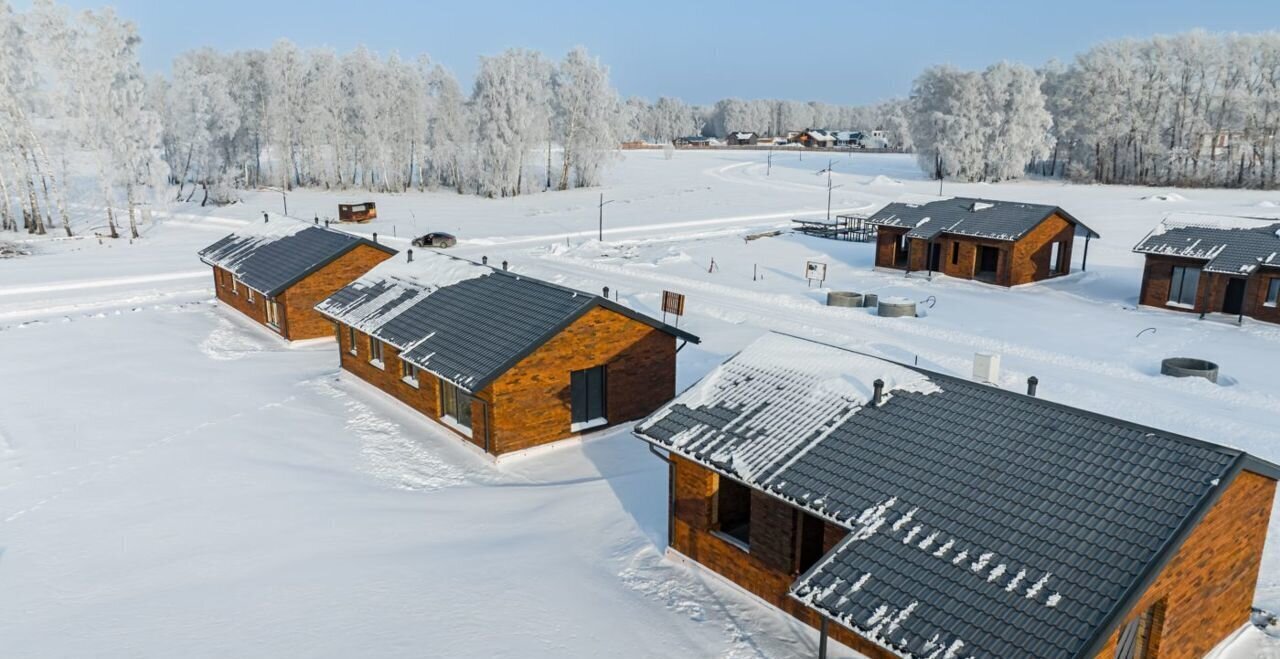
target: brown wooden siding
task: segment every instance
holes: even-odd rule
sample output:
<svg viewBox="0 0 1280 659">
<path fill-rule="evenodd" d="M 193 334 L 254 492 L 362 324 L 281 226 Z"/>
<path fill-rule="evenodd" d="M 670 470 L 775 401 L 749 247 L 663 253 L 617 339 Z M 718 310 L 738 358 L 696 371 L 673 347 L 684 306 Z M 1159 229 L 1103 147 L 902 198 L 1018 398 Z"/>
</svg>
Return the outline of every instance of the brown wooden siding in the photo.
<svg viewBox="0 0 1280 659">
<path fill-rule="evenodd" d="M 994 283 L 1003 286 L 1014 286 L 1050 278 L 1070 271 L 1075 229 L 1075 225 L 1054 213 L 1016 242 L 993 240 L 943 234 L 933 243 L 940 249 L 936 271 L 952 277 L 975 280 L 978 263 L 978 249 L 983 246 L 997 249 L 1000 253 Z M 877 233 L 875 263 L 877 267 L 900 268 L 894 265 L 895 247 L 898 239 L 907 229 L 880 227 Z M 920 239 L 911 239 L 909 269 L 913 272 L 929 271 L 930 242 Z M 1063 270 L 1059 272 L 1050 272 L 1052 246 L 1056 241 L 1062 244 L 1061 262 Z"/>
<path fill-rule="evenodd" d="M 255 290 L 253 302 L 248 301 L 248 287 L 241 283 L 236 294 L 232 292 L 231 273 L 218 267 L 213 267 L 215 294 L 219 300 L 291 341 L 329 336 L 333 332 L 332 323 L 315 311 L 314 305 L 367 272 L 380 262 L 390 257 L 388 253 L 362 243 L 335 260 L 298 281 L 275 298 L 279 308 L 278 327 L 271 327 L 267 322 L 266 306 L 268 298 Z"/>
<path fill-rule="evenodd" d="M 360 244 L 337 259 L 314 272 L 296 283 L 279 296 L 287 324 L 287 337 L 291 340 L 308 339 L 331 335 L 332 323 L 313 309 L 315 305 L 364 274 L 383 261 L 391 257 L 388 253 L 366 244 Z"/>
<path fill-rule="evenodd" d="M 1225 274 L 1201 272 L 1194 308 L 1167 305 L 1173 269 L 1177 266 L 1204 268 L 1204 261 L 1161 255 L 1146 255 L 1139 299 L 1141 305 L 1191 313 L 1220 313 L 1225 299 L 1228 283 L 1234 277 Z M 1243 315 L 1268 322 L 1280 323 L 1280 308 L 1266 305 L 1266 293 L 1271 280 L 1280 278 L 1280 270 L 1270 269 L 1261 269 L 1247 277 L 1244 299 L 1242 307 Z"/>
<path fill-rule="evenodd" d="M 499 377 L 492 385 L 495 414 L 493 430 L 494 452 L 498 454 L 516 451 L 572 436 L 571 425 L 570 377 L 571 371 L 606 365 L 606 417 L 610 425 L 641 418 L 671 399 L 675 395 L 676 341 L 672 335 L 607 309 L 598 307 L 588 312 Z"/>
</svg>

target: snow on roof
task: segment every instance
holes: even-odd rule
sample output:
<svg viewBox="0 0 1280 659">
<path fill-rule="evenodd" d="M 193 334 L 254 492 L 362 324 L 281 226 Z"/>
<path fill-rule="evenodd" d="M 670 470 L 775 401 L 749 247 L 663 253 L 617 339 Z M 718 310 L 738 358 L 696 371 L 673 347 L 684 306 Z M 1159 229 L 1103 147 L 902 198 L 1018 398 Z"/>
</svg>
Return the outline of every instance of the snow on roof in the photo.
<svg viewBox="0 0 1280 659">
<path fill-rule="evenodd" d="M 250 224 L 200 250 L 199 257 L 206 263 L 226 270 L 246 285 L 269 296 L 274 296 L 306 275 L 361 243 L 373 244 L 362 238 L 332 228 L 316 226 L 305 222 L 286 220 L 259 224 Z M 393 249 L 378 247 L 394 254 Z"/>
<path fill-rule="evenodd" d="M 1185 519 L 1228 483 L 1236 467 L 1247 461 L 1274 478 L 1275 468 L 1240 452 L 971 381 L 901 365 L 795 337 L 767 335 L 727 361 L 703 381 L 638 425 L 635 433 L 651 443 L 848 530 L 843 540 L 793 585 L 790 596 L 902 657 L 940 657 L 949 652 L 975 657 L 1031 656 L 1058 659 L 1080 656 L 1095 638 L 1118 623 L 1124 592 L 1161 568 L 1161 547 L 1183 536 Z M 876 377 L 884 380 L 887 394 L 880 405 L 868 404 Z"/>
<path fill-rule="evenodd" d="M 1275 260 L 1275 255 L 1280 249 L 1280 218 L 1264 218 L 1188 213 L 1171 213 L 1132 250 L 1138 253 L 1171 256 L 1206 261 L 1205 270 L 1225 274 L 1248 274 L 1263 266 L 1280 265 Z"/>
<path fill-rule="evenodd" d="M 944 233 L 1007 241 L 1018 240 L 1054 213 L 1073 223 L 1077 229 L 1092 237 L 1099 235 L 1058 207 L 1051 205 L 969 198 L 930 198 L 921 203 L 914 198 L 888 204 L 866 220 L 872 225 L 910 228 L 907 234 L 910 238 L 931 239 Z M 932 218 L 927 227 L 919 221 L 924 218 Z"/>
<path fill-rule="evenodd" d="M 669 440 L 672 446 L 685 451 L 705 454 L 745 480 L 763 482 L 790 458 L 867 404 L 873 396 L 873 380 L 883 379 L 886 399 L 896 391 L 928 392 L 936 389 L 924 375 L 874 358 L 776 334 L 768 334 L 760 338 L 642 423 L 641 431 L 659 423 L 677 406 L 699 409 L 714 409 L 736 418 L 723 427 L 693 426 Z"/>
</svg>

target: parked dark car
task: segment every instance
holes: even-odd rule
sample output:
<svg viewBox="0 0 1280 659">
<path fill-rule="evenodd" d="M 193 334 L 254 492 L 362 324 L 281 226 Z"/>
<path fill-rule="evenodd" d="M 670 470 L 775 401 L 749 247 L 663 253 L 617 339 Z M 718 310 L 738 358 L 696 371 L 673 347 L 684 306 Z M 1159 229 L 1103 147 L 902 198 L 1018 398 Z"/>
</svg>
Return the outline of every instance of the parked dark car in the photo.
<svg viewBox="0 0 1280 659">
<path fill-rule="evenodd" d="M 417 247 L 436 248 L 447 248 L 456 245 L 457 241 L 456 237 L 451 234 L 442 232 L 434 232 L 420 236 L 412 241 L 413 246 Z"/>
</svg>

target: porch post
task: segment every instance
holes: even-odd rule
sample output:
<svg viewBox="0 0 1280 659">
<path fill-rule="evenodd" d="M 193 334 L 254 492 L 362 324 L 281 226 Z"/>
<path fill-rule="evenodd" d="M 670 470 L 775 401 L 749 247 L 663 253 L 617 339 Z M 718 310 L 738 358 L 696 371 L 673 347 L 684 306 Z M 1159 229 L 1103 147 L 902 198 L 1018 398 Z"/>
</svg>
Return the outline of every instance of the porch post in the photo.
<svg viewBox="0 0 1280 659">
<path fill-rule="evenodd" d="M 820 629 L 820 635 L 818 651 L 818 659 L 827 659 L 828 620 L 826 616 L 821 616 Z"/>
<path fill-rule="evenodd" d="M 1087 270 L 1087 261 L 1089 244 L 1091 236 L 1086 234 L 1085 246 L 1082 259 L 1082 272 Z"/>
</svg>

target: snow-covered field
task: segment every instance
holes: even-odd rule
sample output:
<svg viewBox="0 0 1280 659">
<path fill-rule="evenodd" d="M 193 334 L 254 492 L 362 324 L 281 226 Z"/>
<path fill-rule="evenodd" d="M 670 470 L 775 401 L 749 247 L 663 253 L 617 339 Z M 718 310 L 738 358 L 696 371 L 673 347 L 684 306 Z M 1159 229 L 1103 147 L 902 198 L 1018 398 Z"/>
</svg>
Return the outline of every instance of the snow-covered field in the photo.
<svg viewBox="0 0 1280 659">
<path fill-rule="evenodd" d="M 159 207 L 140 241 L 44 240 L 27 244 L 33 255 L 0 261 L 0 641 L 4 656 L 470 656 L 783 657 L 812 655 L 816 636 L 712 577 L 664 559 L 666 469 L 622 428 L 585 442 L 494 466 L 369 388 L 338 377 L 331 343 L 288 347 L 212 303 L 211 278 L 194 251 L 244 223 L 283 222 L 281 194 L 264 191 L 226 208 Z M 378 195 L 292 191 L 286 200 L 292 217 L 335 216 L 337 202 L 375 200 L 380 218 L 355 230 L 405 248 L 412 234 L 443 229 L 461 238 L 455 254 L 509 261 L 513 269 L 591 291 L 608 285 L 624 303 L 656 315 L 663 288 L 689 295 L 683 326 L 704 339 L 680 352 L 679 383 L 683 388 L 768 328 L 788 331 L 966 375 L 976 350 L 1003 355 L 1003 386 L 1019 390 L 1035 374 L 1044 397 L 1241 448 L 1280 462 L 1279 326 L 1135 309 L 1142 260 L 1128 250 L 1169 211 L 1280 216 L 1280 193 L 1087 186 L 1035 181 L 996 185 L 945 184 L 944 193 L 1059 204 L 1103 235 L 1089 247 L 1088 272 L 1009 291 L 962 281 L 873 272 L 871 246 L 788 234 L 746 241 L 744 235 L 787 226 L 791 217 L 826 212 L 825 157 L 780 152 L 767 176 L 764 152 L 679 152 L 669 162 L 657 151 L 634 151 L 610 172 L 605 188 L 490 200 L 442 192 Z M 907 156 L 859 154 L 835 158 L 833 208 L 865 212 L 904 194 L 937 194 Z M 861 310 L 823 307 L 828 288 L 937 300 L 920 319 L 881 319 Z M 1222 385 L 1161 377 L 1158 360 L 1168 356 L 1199 356 L 1222 364 Z M 1257 596 L 1258 606 L 1280 610 L 1280 524 L 1273 525 Z M 1280 652 L 1280 644 L 1251 629 L 1230 657 Z M 807 259 L 829 263 L 827 289 L 808 288 L 801 272 Z M 599 193 L 606 195 L 604 242 L 596 240 Z M 95 208 L 76 207 L 84 227 L 101 221 Z"/>
</svg>

